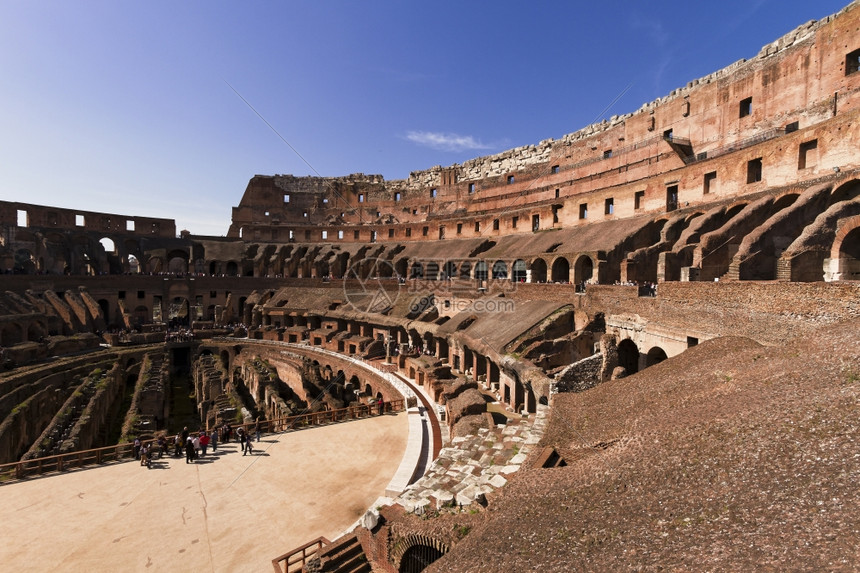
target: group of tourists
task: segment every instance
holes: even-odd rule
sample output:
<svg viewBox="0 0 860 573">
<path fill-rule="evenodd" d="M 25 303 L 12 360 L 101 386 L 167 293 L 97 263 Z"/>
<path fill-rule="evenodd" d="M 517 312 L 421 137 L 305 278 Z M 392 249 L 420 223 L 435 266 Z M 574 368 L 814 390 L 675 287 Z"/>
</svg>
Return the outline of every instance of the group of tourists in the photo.
<svg viewBox="0 0 860 573">
<path fill-rule="evenodd" d="M 261 433 L 260 421 L 259 420 L 247 431 L 243 426 L 234 431 L 229 422 L 208 432 L 204 431 L 190 432 L 187 426 L 173 437 L 173 457 L 178 458 L 185 454 L 186 463 L 193 463 L 201 457 L 205 457 L 210 447 L 216 453 L 219 442 L 226 443 L 230 441 L 234 434 L 241 447 L 243 455 L 253 454 L 253 440 L 260 441 Z M 133 454 L 135 459 L 140 461 L 141 466 L 151 467 L 152 459 L 161 459 L 165 453 L 169 451 L 168 438 L 164 435 L 160 435 L 156 440 L 144 442 L 139 438 L 135 438 L 133 445 Z"/>
</svg>

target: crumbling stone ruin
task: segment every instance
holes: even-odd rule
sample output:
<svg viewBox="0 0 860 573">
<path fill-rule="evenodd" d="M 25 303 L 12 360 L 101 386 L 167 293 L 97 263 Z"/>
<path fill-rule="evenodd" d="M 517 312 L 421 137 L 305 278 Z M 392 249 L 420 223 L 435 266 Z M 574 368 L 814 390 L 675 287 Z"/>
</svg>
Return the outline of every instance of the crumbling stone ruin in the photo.
<svg viewBox="0 0 860 573">
<path fill-rule="evenodd" d="M 644 378 L 635 376 L 708 341 L 716 348 L 724 337 L 743 337 L 770 348 L 820 334 L 820 328 L 860 318 L 860 41 L 860 5 L 854 1 L 838 14 L 802 25 L 752 57 L 690 82 L 660 99 L 562 137 L 449 166 L 412 172 L 406 180 L 387 181 L 380 175 L 312 176 L 254 175 L 234 210 L 226 238 L 177 233 L 174 221 L 0 201 L 0 369 L 0 463 L 166 431 L 175 407 L 169 380 L 187 373 L 190 409 L 202 427 L 282 418 L 299 412 L 342 408 L 397 396 L 393 387 L 368 376 L 353 360 L 371 360 L 420 388 L 447 426 L 446 445 L 485 435 L 487 444 L 548 409 L 575 401 Z M 443 502 L 406 507 L 395 502 L 375 515 L 387 534 L 371 525 L 336 546 L 352 555 L 357 543 L 380 570 L 397 570 L 418 548 L 437 558 L 456 549 L 481 518 L 453 516 L 453 493 Z M 585 453 L 549 443 L 543 460 L 529 475 L 542 484 L 547 472 L 571 467 Z M 622 441 L 610 434 L 587 446 L 604 452 Z M 528 462 L 508 445 L 503 446 L 517 466 Z M 516 490 L 524 506 L 534 493 L 523 485 Z M 488 491 L 479 506 L 498 500 Z"/>
</svg>

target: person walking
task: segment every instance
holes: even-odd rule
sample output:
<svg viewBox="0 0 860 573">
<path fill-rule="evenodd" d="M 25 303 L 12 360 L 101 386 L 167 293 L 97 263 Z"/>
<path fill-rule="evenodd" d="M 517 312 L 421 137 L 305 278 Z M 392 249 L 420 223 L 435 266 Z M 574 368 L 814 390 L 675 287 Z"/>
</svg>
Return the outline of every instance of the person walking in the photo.
<svg viewBox="0 0 860 573">
<path fill-rule="evenodd" d="M 255 422 L 255 427 L 254 427 L 256 439 L 257 442 L 260 442 L 261 435 L 260 424 L 260 420 L 258 417 Z"/>
<path fill-rule="evenodd" d="M 218 435 L 218 431 L 217 429 L 213 429 L 211 433 L 210 440 L 210 441 L 212 448 L 213 454 L 216 450 L 217 452 Z"/>
</svg>

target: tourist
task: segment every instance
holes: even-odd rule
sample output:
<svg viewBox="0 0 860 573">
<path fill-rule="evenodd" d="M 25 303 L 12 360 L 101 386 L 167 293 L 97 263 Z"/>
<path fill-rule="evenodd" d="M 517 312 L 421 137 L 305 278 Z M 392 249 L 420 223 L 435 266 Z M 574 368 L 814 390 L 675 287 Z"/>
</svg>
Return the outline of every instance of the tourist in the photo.
<svg viewBox="0 0 860 573">
<path fill-rule="evenodd" d="M 137 436 L 134 440 L 133 445 L 133 453 L 135 461 L 140 459 L 141 442 L 140 440 Z"/>
<path fill-rule="evenodd" d="M 214 428 L 211 433 L 210 440 L 210 441 L 212 448 L 213 453 L 217 450 L 218 436 L 218 431 Z"/>
<path fill-rule="evenodd" d="M 245 439 L 245 448 L 243 452 L 243 456 L 247 454 L 251 454 L 252 452 L 252 438 L 250 434 L 248 434 Z"/>
<path fill-rule="evenodd" d="M 178 433 L 174 439 L 174 456 L 177 458 L 181 456 L 181 451 L 183 442 L 180 434 Z"/>
<path fill-rule="evenodd" d="M 142 444 L 139 449 L 139 453 L 140 463 L 141 466 L 149 466 L 149 448 L 144 444 Z"/>
<path fill-rule="evenodd" d="M 254 431 L 255 429 L 256 442 L 260 442 L 261 435 L 260 426 L 260 422 L 259 417 L 258 417 L 255 422 Z"/>
<path fill-rule="evenodd" d="M 193 441 L 191 437 L 189 436 L 186 441 L 185 445 L 186 457 L 186 463 L 192 463 L 195 458 L 195 451 Z"/>
<path fill-rule="evenodd" d="M 159 435 L 157 442 L 158 444 L 159 455 L 158 457 L 160 460 L 163 456 L 167 448 L 167 441 L 165 435 Z"/>
<path fill-rule="evenodd" d="M 195 435 L 192 441 L 195 454 L 195 459 L 200 456 L 199 455 L 201 443 L 200 445 L 200 439 L 198 435 Z"/>
<path fill-rule="evenodd" d="M 240 444 L 242 448 L 243 453 L 244 452 L 245 446 L 245 431 L 243 427 L 239 427 L 236 432 L 237 438 L 237 440 Z"/>
<path fill-rule="evenodd" d="M 200 432 L 199 442 L 202 450 L 202 455 L 205 456 L 206 454 L 210 439 L 206 432 Z"/>
</svg>

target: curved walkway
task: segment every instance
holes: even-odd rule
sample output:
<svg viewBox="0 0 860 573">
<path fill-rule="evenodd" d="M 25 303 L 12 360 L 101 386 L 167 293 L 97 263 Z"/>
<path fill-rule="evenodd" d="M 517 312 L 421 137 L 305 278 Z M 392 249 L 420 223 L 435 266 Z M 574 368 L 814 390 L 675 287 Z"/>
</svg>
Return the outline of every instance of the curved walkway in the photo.
<svg viewBox="0 0 860 573">
<path fill-rule="evenodd" d="M 333 539 L 356 521 L 383 492 L 401 462 L 407 440 L 408 414 L 404 412 L 289 433 L 265 435 L 252 456 L 242 456 L 235 442 L 218 448 L 218 452 L 190 465 L 180 458 L 158 459 L 149 471 L 132 462 L 35 479 L 0 487 L 0 521 L 4 527 L 4 541 L 0 546 L 0 563 L 8 571 L 70 571 L 211 572 L 271 571 L 271 559 L 320 535 Z"/>
</svg>

